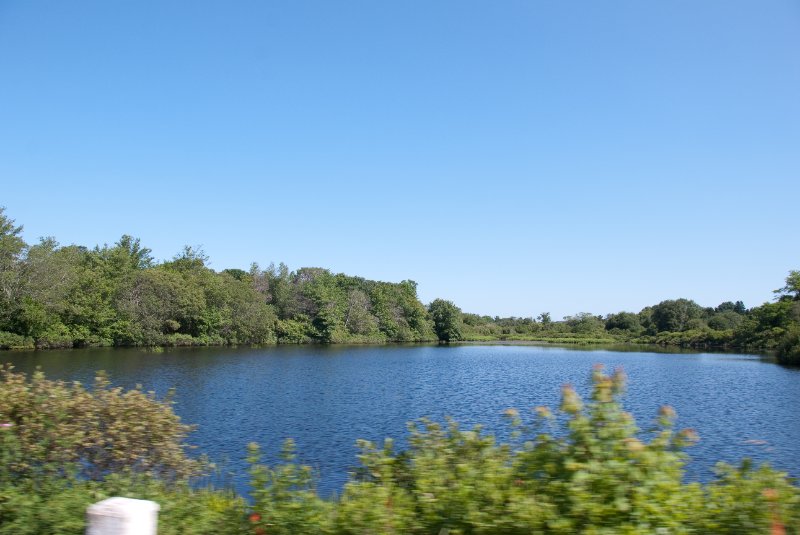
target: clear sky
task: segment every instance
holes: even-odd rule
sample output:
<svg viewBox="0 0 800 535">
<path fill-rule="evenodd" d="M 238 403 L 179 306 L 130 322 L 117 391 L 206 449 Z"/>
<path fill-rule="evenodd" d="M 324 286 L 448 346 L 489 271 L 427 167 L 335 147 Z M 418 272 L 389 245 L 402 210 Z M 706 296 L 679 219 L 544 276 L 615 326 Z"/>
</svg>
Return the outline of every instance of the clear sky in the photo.
<svg viewBox="0 0 800 535">
<path fill-rule="evenodd" d="M 186 244 L 203 246 L 215 270 L 284 261 L 291 269 L 312 265 L 382 281 L 416 280 L 423 303 L 441 296 L 474 313 L 524 316 L 635 311 L 668 298 L 688 297 L 707 307 L 738 298 L 751 307 L 770 299 L 790 269 L 800 269 L 800 2 L 787 0 L 583 1 L 218 1 L 0 0 L 0 204 L 24 229 L 29 243 L 50 234 L 64 244 L 114 243 L 125 232 L 141 238 L 159 260 L 170 258 Z"/>
</svg>

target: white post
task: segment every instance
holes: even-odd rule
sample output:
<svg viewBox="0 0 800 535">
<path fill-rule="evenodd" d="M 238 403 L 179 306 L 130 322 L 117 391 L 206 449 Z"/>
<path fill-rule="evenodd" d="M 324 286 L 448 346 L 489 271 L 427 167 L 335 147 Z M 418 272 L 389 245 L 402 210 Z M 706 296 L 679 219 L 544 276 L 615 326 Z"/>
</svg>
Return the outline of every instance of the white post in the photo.
<svg viewBox="0 0 800 535">
<path fill-rule="evenodd" d="M 157 535 L 157 518 L 160 507 L 157 503 L 151 501 L 117 497 L 113 497 L 94 504 L 87 508 L 87 524 L 86 535 Z"/>
</svg>

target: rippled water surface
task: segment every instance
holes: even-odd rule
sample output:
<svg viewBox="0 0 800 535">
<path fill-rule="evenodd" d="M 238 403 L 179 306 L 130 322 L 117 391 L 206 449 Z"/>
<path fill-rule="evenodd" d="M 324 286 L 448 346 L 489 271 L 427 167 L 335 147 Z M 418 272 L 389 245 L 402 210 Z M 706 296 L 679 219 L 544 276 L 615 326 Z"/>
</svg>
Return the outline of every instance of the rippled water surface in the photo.
<svg viewBox="0 0 800 535">
<path fill-rule="evenodd" d="M 106 370 L 115 384 L 132 387 L 138 384 L 161 395 L 174 386 L 177 390 L 177 411 L 185 422 L 199 424 L 190 441 L 213 459 L 224 461 L 228 470 L 244 474 L 246 445 L 253 440 L 262 444 L 269 460 L 274 460 L 285 437 L 295 438 L 301 460 L 319 469 L 321 490 L 326 493 L 340 489 L 356 459 L 355 439 L 381 440 L 386 437 L 404 439 L 406 422 L 424 416 L 439 420 L 449 415 L 466 426 L 479 424 L 503 437 L 507 430 L 501 411 L 510 407 L 525 409 L 540 405 L 558 406 L 560 385 L 571 382 L 583 395 L 588 391 L 591 366 L 599 362 L 611 369 L 622 365 L 630 379 L 624 403 L 644 429 L 653 421 L 660 405 L 671 404 L 678 412 L 678 426 L 695 428 L 701 436 L 700 444 L 690 449 L 689 479 L 708 479 L 715 461 L 736 461 L 746 456 L 765 461 L 800 477 L 800 423 L 797 418 L 797 404 L 800 399 L 800 371 L 760 360 L 754 355 L 693 353 L 685 354 L 583 350 L 534 346 L 479 345 L 415 346 L 328 347 L 310 346 L 257 349 L 176 349 L 158 353 L 136 350 L 83 350 L 0 354 L 1 361 L 14 363 L 18 370 L 30 371 L 40 366 L 49 377 L 90 382 L 96 370 Z M 239 490 L 245 490 L 243 477 L 233 480 Z"/>
</svg>

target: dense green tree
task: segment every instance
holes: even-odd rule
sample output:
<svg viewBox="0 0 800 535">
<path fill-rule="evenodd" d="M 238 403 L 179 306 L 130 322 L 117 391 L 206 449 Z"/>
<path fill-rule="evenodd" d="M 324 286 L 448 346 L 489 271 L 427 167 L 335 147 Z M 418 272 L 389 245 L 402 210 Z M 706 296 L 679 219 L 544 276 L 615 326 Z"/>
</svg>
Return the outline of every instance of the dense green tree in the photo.
<svg viewBox="0 0 800 535">
<path fill-rule="evenodd" d="M 764 303 L 763 305 L 752 310 L 749 319 L 756 321 L 758 330 L 763 330 L 780 329 L 785 330 L 789 328 L 794 321 L 797 321 L 796 308 L 793 302 L 786 300 L 782 300 L 772 303 Z"/>
<path fill-rule="evenodd" d="M 272 263 L 262 276 L 254 277 L 254 283 L 260 291 L 268 295 L 269 301 L 275 306 L 279 319 L 289 319 L 295 317 L 300 314 L 297 298 L 296 284 L 293 281 L 294 278 L 290 272 L 288 266 L 281 262 L 277 267 Z"/>
<path fill-rule="evenodd" d="M 66 324 L 66 319 L 73 306 L 71 299 L 80 280 L 79 275 L 86 252 L 85 248 L 74 246 L 60 247 L 54 238 L 42 238 L 39 243 L 29 248 L 22 268 L 25 296 L 25 306 L 17 314 L 18 320 L 31 319 L 31 312 L 35 312 L 37 321 L 20 330 L 26 330 L 38 347 L 71 347 L 75 341 L 72 329 Z"/>
<path fill-rule="evenodd" d="M 6 216 L 4 207 L 0 207 L 0 331 L 11 328 L 8 324 L 12 319 L 13 313 L 19 306 L 22 296 L 21 268 L 20 264 L 27 246 L 20 236 L 24 227 L 15 225 L 15 221 Z"/>
<path fill-rule="evenodd" d="M 304 268 L 298 271 L 298 279 L 302 285 L 302 296 L 308 304 L 306 309 L 314 318 L 312 322 L 322 342 L 328 343 L 335 342 L 343 342 L 347 340 L 345 321 L 347 302 L 346 292 L 338 279 L 327 270 L 319 268 Z"/>
<path fill-rule="evenodd" d="M 800 300 L 800 271 L 796 270 L 792 270 L 785 280 L 785 286 L 774 291 L 778 296 L 779 299 L 791 299 L 796 301 Z"/>
<path fill-rule="evenodd" d="M 23 252 L 26 248 L 26 244 L 20 235 L 23 229 L 22 225 L 16 226 L 14 220 L 5 215 L 5 208 L 0 206 L 0 273 L 11 271 L 19 260 Z"/>
<path fill-rule="evenodd" d="M 122 279 L 129 283 L 134 279 L 133 273 L 119 274 L 108 268 L 103 254 L 96 249 L 91 251 L 84 248 L 76 248 L 74 252 L 79 260 L 75 270 L 76 281 L 72 286 L 67 297 L 67 306 L 62 320 L 68 327 L 73 337 L 74 344 L 78 346 L 99 345 L 111 345 L 119 336 L 119 332 L 125 329 L 114 303 L 119 296 Z"/>
<path fill-rule="evenodd" d="M 566 324 L 572 332 L 582 334 L 597 333 L 603 331 L 605 325 L 602 319 L 587 312 L 583 312 L 572 316 L 568 316 L 564 318 Z"/>
<path fill-rule="evenodd" d="M 708 326 L 713 329 L 718 330 L 729 330 L 734 329 L 744 322 L 744 316 L 732 310 L 726 310 L 726 311 L 715 314 L 708 319 Z"/>
<path fill-rule="evenodd" d="M 771 349 L 776 347 L 792 329 L 800 325 L 800 303 L 787 298 L 783 298 L 776 302 L 764 304 L 751 310 L 743 322 L 734 330 L 734 339 L 737 345 L 743 347 L 764 348 Z"/>
<path fill-rule="evenodd" d="M 717 313 L 729 312 L 733 312 L 742 315 L 746 313 L 746 308 L 742 301 L 736 301 L 735 303 L 730 301 L 726 301 L 717 306 L 714 310 Z"/>
<path fill-rule="evenodd" d="M 378 333 L 378 323 L 377 319 L 371 312 L 371 304 L 368 296 L 362 289 L 353 289 L 348 292 L 344 321 L 344 325 L 351 334 L 368 336 Z"/>
<path fill-rule="evenodd" d="M 676 300 L 669 300 L 663 301 L 653 307 L 650 318 L 653 326 L 656 328 L 657 332 L 669 331 L 670 332 L 679 332 L 689 329 L 692 325 L 691 321 L 701 317 L 703 310 L 698 304 L 691 300 L 681 298 Z"/>
<path fill-rule="evenodd" d="M 277 317 L 273 307 L 264 301 L 263 295 L 258 292 L 248 280 L 240 280 L 223 273 L 218 279 L 220 300 L 214 304 L 223 311 L 224 320 L 219 334 L 229 343 L 244 344 L 258 344 L 273 343 L 277 342 L 276 331 Z"/>
<path fill-rule="evenodd" d="M 226 269 L 222 272 L 232 277 L 237 280 L 241 281 L 246 279 L 249 276 L 248 272 L 241 269 L 233 268 Z"/>
<path fill-rule="evenodd" d="M 165 343 L 166 335 L 181 332 L 189 335 L 204 306 L 203 297 L 198 288 L 192 288 L 179 273 L 168 269 L 161 268 L 142 271 L 121 292 L 115 303 L 121 319 L 115 340 L 119 345 L 159 345 Z"/>
<path fill-rule="evenodd" d="M 450 301 L 439 299 L 435 299 L 429 306 L 429 312 L 433 321 L 435 333 L 440 341 L 447 342 L 460 340 L 462 336 L 461 329 L 461 310 Z"/>
<path fill-rule="evenodd" d="M 800 323 L 796 323 L 790 327 L 778 343 L 777 355 L 778 362 L 795 366 L 800 365 Z"/>
<path fill-rule="evenodd" d="M 199 271 L 206 267 L 209 260 L 208 256 L 201 247 L 194 247 L 186 245 L 181 252 L 175 255 L 171 261 L 165 264 L 168 267 L 177 271 Z"/>
<path fill-rule="evenodd" d="M 101 252 L 107 255 L 107 263 L 119 272 L 143 270 L 153 266 L 153 260 L 150 249 L 142 246 L 139 238 L 134 238 L 129 235 L 123 235 L 118 242 L 116 242 L 112 248 L 104 248 Z"/>
<path fill-rule="evenodd" d="M 420 341 L 432 339 L 433 331 L 428 315 L 427 311 L 417 296 L 417 283 L 412 280 L 405 280 L 396 285 L 389 285 L 395 289 L 397 297 L 398 303 L 401 310 L 403 317 L 411 332 L 411 340 Z"/>
<path fill-rule="evenodd" d="M 393 305 L 390 293 L 389 288 L 383 285 L 375 285 L 370 288 L 369 294 L 373 306 L 372 310 L 378 321 L 379 329 L 388 340 L 396 340 L 401 338 L 402 334 L 401 326 L 398 321 L 397 309 Z"/>
<path fill-rule="evenodd" d="M 606 330 L 613 331 L 622 331 L 630 333 L 639 333 L 642 329 L 639 317 L 638 315 L 630 312 L 621 312 L 619 313 L 610 315 L 606 318 L 605 325 Z"/>
<path fill-rule="evenodd" d="M 249 280 L 254 290 L 258 293 L 263 296 L 265 302 L 272 303 L 273 300 L 270 291 L 270 272 L 261 269 L 258 263 L 252 262 L 247 274 L 248 276 L 247 280 Z M 270 269 L 274 269 L 274 264 L 270 264 Z M 246 278 L 241 277 L 243 281 Z"/>
</svg>

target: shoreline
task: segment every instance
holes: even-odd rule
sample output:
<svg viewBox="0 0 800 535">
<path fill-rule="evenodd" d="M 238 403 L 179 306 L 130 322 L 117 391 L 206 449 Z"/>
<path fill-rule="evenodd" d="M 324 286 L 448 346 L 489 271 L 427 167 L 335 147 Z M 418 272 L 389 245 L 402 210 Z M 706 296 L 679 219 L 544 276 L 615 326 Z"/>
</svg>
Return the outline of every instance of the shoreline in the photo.
<svg viewBox="0 0 800 535">
<path fill-rule="evenodd" d="M 726 353 L 749 354 L 775 359 L 774 351 L 765 348 L 729 347 L 710 346 L 700 347 L 672 344 L 646 343 L 624 341 L 586 341 L 582 340 L 568 341 L 556 338 L 551 340 L 537 339 L 517 339 L 511 340 L 499 338 L 484 340 L 460 340 L 443 343 L 435 340 L 368 342 L 324 342 L 312 341 L 305 343 L 239 344 L 195 344 L 173 345 L 139 346 L 88 345 L 75 347 L 26 347 L 0 348 L 0 354 L 5 353 L 67 351 L 96 350 L 140 350 L 158 353 L 176 349 L 250 348 L 254 349 L 280 347 L 326 346 L 331 347 L 368 347 L 416 345 L 447 346 L 526 346 L 564 348 L 589 351 L 596 350 L 608 350 L 628 352 L 640 351 L 654 353 L 674 354 L 679 353 Z"/>
</svg>

